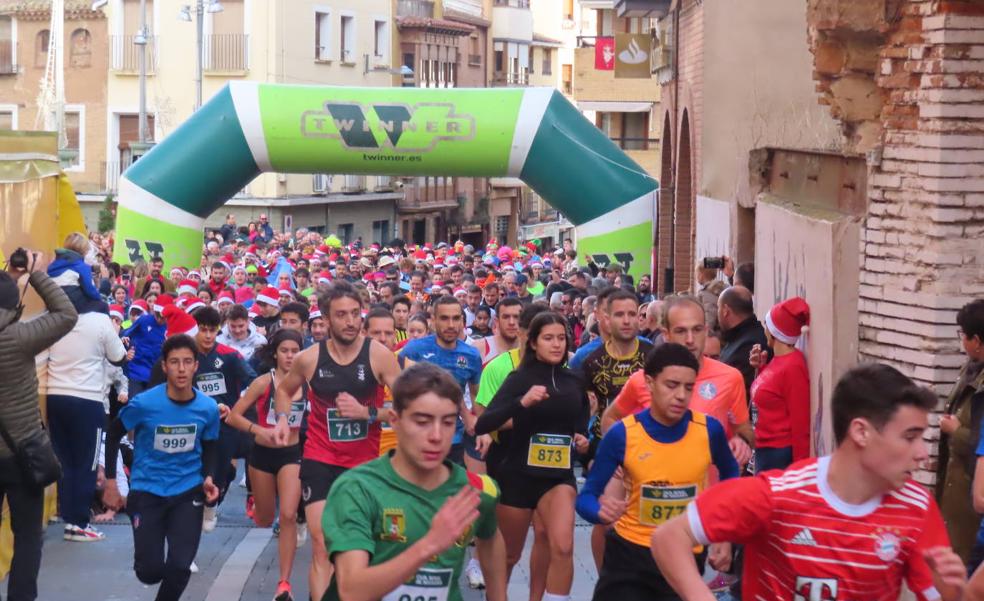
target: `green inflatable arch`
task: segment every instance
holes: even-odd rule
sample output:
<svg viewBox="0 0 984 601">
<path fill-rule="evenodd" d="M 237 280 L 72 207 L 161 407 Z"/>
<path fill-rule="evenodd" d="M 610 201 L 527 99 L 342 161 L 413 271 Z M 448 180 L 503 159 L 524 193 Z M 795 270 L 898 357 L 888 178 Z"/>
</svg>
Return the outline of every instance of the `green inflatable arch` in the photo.
<svg viewBox="0 0 984 601">
<path fill-rule="evenodd" d="M 518 177 L 576 225 L 578 253 L 594 255 L 600 262 L 620 261 L 635 275 L 650 272 L 653 214 L 658 183 L 583 116 L 558 92 L 552 88 L 479 89 L 363 88 L 283 85 L 233 81 L 175 131 L 122 174 L 119 188 L 115 261 L 130 262 L 139 256 L 162 255 L 167 266 L 199 264 L 204 220 L 261 172 L 333 173 L 424 176 Z"/>
</svg>

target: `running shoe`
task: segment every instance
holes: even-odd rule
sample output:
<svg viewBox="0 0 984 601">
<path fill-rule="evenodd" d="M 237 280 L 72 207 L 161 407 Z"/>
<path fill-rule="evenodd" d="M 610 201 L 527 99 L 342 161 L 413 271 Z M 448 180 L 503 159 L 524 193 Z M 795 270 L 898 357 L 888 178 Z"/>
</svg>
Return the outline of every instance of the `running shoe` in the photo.
<svg viewBox="0 0 984 601">
<path fill-rule="evenodd" d="M 250 520 L 254 519 L 255 500 L 253 495 L 248 495 L 246 499 L 245 506 L 245 511 L 246 515 Z"/>
<path fill-rule="evenodd" d="M 308 531 L 305 525 L 299 524 L 297 530 L 296 537 L 297 543 L 297 547 L 302 547 L 308 538 Z"/>
<path fill-rule="evenodd" d="M 290 583 L 285 580 L 283 580 L 278 583 L 276 594 L 273 601 L 294 601 L 292 594 Z"/>
<path fill-rule="evenodd" d="M 272 532 L 274 537 L 279 537 L 280 531 L 280 524 L 278 519 L 277 521 L 275 521 L 272 528 Z"/>
<path fill-rule="evenodd" d="M 216 507 L 211 507 L 205 506 L 203 513 L 202 532 L 212 532 L 216 528 L 217 522 L 217 512 Z"/>
<path fill-rule="evenodd" d="M 64 540 L 76 542 L 97 542 L 105 539 L 105 535 L 101 532 L 90 525 L 84 528 L 70 524 L 66 524 L 64 528 Z"/>
<path fill-rule="evenodd" d="M 485 589 L 485 584 L 484 579 L 479 562 L 474 558 L 470 558 L 466 570 L 466 577 L 468 581 L 468 584 L 471 589 Z"/>
<path fill-rule="evenodd" d="M 199 567 L 198 567 L 196 562 L 194 561 L 193 560 L 189 568 L 190 572 L 196 574 L 199 572 Z"/>
</svg>

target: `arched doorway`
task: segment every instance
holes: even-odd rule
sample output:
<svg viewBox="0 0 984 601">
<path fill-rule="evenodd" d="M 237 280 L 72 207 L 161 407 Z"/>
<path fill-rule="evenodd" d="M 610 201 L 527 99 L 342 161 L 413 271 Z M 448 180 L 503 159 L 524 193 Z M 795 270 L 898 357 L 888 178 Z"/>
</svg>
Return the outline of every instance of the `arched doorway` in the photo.
<svg viewBox="0 0 984 601">
<path fill-rule="evenodd" d="M 694 272 L 694 259 L 693 255 L 694 239 L 694 210 L 695 204 L 693 184 L 691 138 L 688 110 L 683 110 L 679 138 L 676 176 L 674 180 L 675 188 L 674 223 L 672 241 L 674 273 L 673 287 L 675 291 L 687 291 L 691 289 Z"/>
<path fill-rule="evenodd" d="M 668 111 L 664 117 L 664 122 L 661 139 L 661 161 L 660 180 L 661 184 L 658 204 L 654 242 L 656 257 L 654 263 L 653 285 L 655 291 L 672 291 L 672 286 L 666 287 L 667 278 L 672 278 L 673 257 L 672 246 L 674 191 L 673 166 L 673 143 L 670 115 Z"/>
</svg>

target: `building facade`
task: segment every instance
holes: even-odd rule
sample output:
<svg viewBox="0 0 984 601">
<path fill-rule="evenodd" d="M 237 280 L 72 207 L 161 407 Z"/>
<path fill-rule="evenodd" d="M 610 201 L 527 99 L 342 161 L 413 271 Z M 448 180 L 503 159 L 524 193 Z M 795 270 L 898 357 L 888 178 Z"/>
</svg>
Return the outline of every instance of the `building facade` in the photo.
<svg viewBox="0 0 984 601">
<path fill-rule="evenodd" d="M 107 41 L 107 22 L 102 12 L 91 10 L 91 1 L 66 1 L 63 47 L 64 49 L 64 86 L 65 90 L 63 155 L 67 157 L 65 170 L 75 189 L 82 192 L 98 192 L 102 187 L 102 176 L 105 159 L 105 110 L 107 103 L 105 78 L 109 57 Z M 38 114 L 38 99 L 49 59 L 50 35 L 50 2 L 18 0 L 1 0 L 0 5 L 0 129 L 30 130 L 43 128 L 43 121 Z"/>
<path fill-rule="evenodd" d="M 212 0 L 203 2 L 200 16 L 193 4 L 189 12 L 169 3 L 146 0 L 147 78 L 148 133 L 158 141 L 173 131 L 196 109 L 199 87 L 196 81 L 197 44 L 196 29 L 199 18 L 203 27 L 201 94 L 204 103 L 230 81 L 252 81 L 316 85 L 391 86 L 398 81 L 392 61 L 395 36 L 391 1 L 293 0 L 284 4 L 251 0 Z M 241 226 L 254 214 L 267 211 L 277 229 L 297 224 L 350 241 L 360 236 L 365 241 L 388 241 L 395 233 L 397 201 L 403 196 L 392 177 L 339 174 L 295 174 L 273 173 L 260 175 L 206 222 L 208 227 L 223 224 L 226 212 L 236 213 Z M 139 107 L 138 67 L 141 47 L 133 43 L 140 31 L 140 0 L 110 0 L 104 8 L 110 35 L 106 148 L 106 191 L 115 192 L 119 176 L 134 159 Z"/>
</svg>

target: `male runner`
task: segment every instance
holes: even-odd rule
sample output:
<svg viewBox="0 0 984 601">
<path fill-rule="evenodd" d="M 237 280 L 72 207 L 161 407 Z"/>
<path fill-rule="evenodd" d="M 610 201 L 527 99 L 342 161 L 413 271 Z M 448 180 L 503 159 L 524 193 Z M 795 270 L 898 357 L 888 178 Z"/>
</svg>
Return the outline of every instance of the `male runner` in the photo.
<svg viewBox="0 0 984 601">
<path fill-rule="evenodd" d="M 338 281 L 320 298 L 320 310 L 329 322 L 330 338 L 297 354 L 288 377 L 278 384 L 275 397 L 275 414 L 277 421 L 273 436 L 279 445 L 287 446 L 289 431 L 288 420 L 290 400 L 305 381 L 310 385 L 310 410 L 300 474 L 306 519 L 312 539 L 312 561 L 309 574 L 311 597 L 320 600 L 328 587 L 332 572 L 323 537 L 321 517 L 327 496 L 335 480 L 347 470 L 377 457 L 380 437 L 379 410 L 383 403 L 382 385 L 391 386 L 401 372 L 395 356 L 389 349 L 361 334 L 363 299 L 351 285 Z"/>
<path fill-rule="evenodd" d="M 163 342 L 162 353 L 166 383 L 146 390 L 123 405 L 107 433 L 105 470 L 106 480 L 103 503 L 119 511 L 123 505 L 116 482 L 117 457 L 120 440 L 129 430 L 134 432 L 133 462 L 126 508 L 131 520 L 134 539 L 134 569 L 139 580 L 146 584 L 160 584 L 156 601 L 174 601 L 180 598 L 190 578 L 190 568 L 199 546 L 204 503 L 217 501 L 220 489 L 212 482 L 216 464 L 220 411 L 215 402 L 193 386 L 198 366 L 198 351 L 195 341 L 187 335 L 176 335 Z"/>
<path fill-rule="evenodd" d="M 500 354 L 518 346 L 519 317 L 524 307 L 523 303 L 517 298 L 509 297 L 500 301 L 497 307 L 494 320 L 495 326 L 493 335 L 471 341 L 469 342 L 479 353 L 483 367 Z"/>
<path fill-rule="evenodd" d="M 386 308 L 378 307 L 370 310 L 364 321 L 364 335 L 378 342 L 391 351 L 395 349 L 395 324 L 393 316 Z M 382 422 L 379 452 L 380 457 L 396 447 L 396 435 L 389 423 L 389 417 Z M 392 393 L 388 387 L 384 392 L 384 401 L 383 405 L 387 413 L 392 410 Z M 402 355 L 397 355 L 397 359 L 401 369 L 405 369 L 408 360 Z"/>
<path fill-rule="evenodd" d="M 487 583 L 486 598 L 492 601 L 506 600 L 505 545 L 496 525 L 495 508 L 499 490 L 489 477 L 470 474 L 447 459 L 463 399 L 461 390 L 449 373 L 433 365 L 422 364 L 409 367 L 393 386 L 395 418 L 393 426 L 398 432 L 397 448 L 390 453 L 341 475 L 332 490 L 323 518 L 325 537 L 337 574 L 325 598 L 330 601 L 342 599 L 424 600 L 461 601 L 462 597 L 457 585 L 466 548 L 473 538 L 480 551 L 482 569 Z"/>
<path fill-rule="evenodd" d="M 689 505 L 686 511 L 654 531 L 650 548 L 662 573 L 682 598 L 695 601 L 715 599 L 689 557 L 689 548 L 713 542 L 729 542 L 745 544 L 743 591 L 745 599 L 794 600 L 899 599 L 903 580 L 921 601 L 960 599 L 967 572 L 951 548 L 942 517 L 932 495 L 911 477 L 929 457 L 923 436 L 929 424 L 928 415 L 939 403 L 935 393 L 916 385 L 893 367 L 871 363 L 850 369 L 835 386 L 831 401 L 836 447 L 832 455 L 799 461 L 784 471 L 769 471 L 752 478 L 738 478 L 712 486 Z"/>
<path fill-rule="evenodd" d="M 396 331 L 395 343 L 400 343 L 408 339 L 407 328 L 412 304 L 409 298 L 404 295 L 400 295 L 393 300 L 392 307 L 392 313 L 394 318 Z"/>
<path fill-rule="evenodd" d="M 621 601 L 678 599 L 657 568 L 649 551 L 649 542 L 653 532 L 673 516 L 684 512 L 688 504 L 706 486 L 710 464 L 716 465 L 722 478 L 738 477 L 738 467 L 731 453 L 721 424 L 712 417 L 688 410 L 699 366 L 696 358 L 682 345 L 669 343 L 657 348 L 647 356 L 644 370 L 652 401 L 648 410 L 623 419 L 608 431 L 601 442 L 585 485 L 577 499 L 576 509 L 583 518 L 595 524 L 615 525 L 606 535 L 603 561 L 593 598 L 598 601 L 617 599 Z M 606 485 L 620 466 L 626 487 L 630 489 L 628 499 L 603 495 Z M 725 557 L 730 561 L 730 545 L 723 545 L 711 551 L 712 566 Z M 695 559 L 702 566 L 703 552 Z"/>
<path fill-rule="evenodd" d="M 433 318 L 435 334 L 411 341 L 403 348 L 402 354 L 412 361 L 432 363 L 449 371 L 454 377 L 464 392 L 467 388 L 471 394 L 470 398 L 476 398 L 482 366 L 481 358 L 477 350 L 461 339 L 464 326 L 464 314 L 460 303 L 452 296 L 442 296 L 435 301 L 433 307 Z M 461 406 L 461 420 L 458 425 L 450 456 L 452 461 L 463 465 L 466 447 L 470 446 L 475 453 L 474 425 L 476 418 L 467 403 Z M 465 436 L 466 431 L 470 434 Z"/>
</svg>

